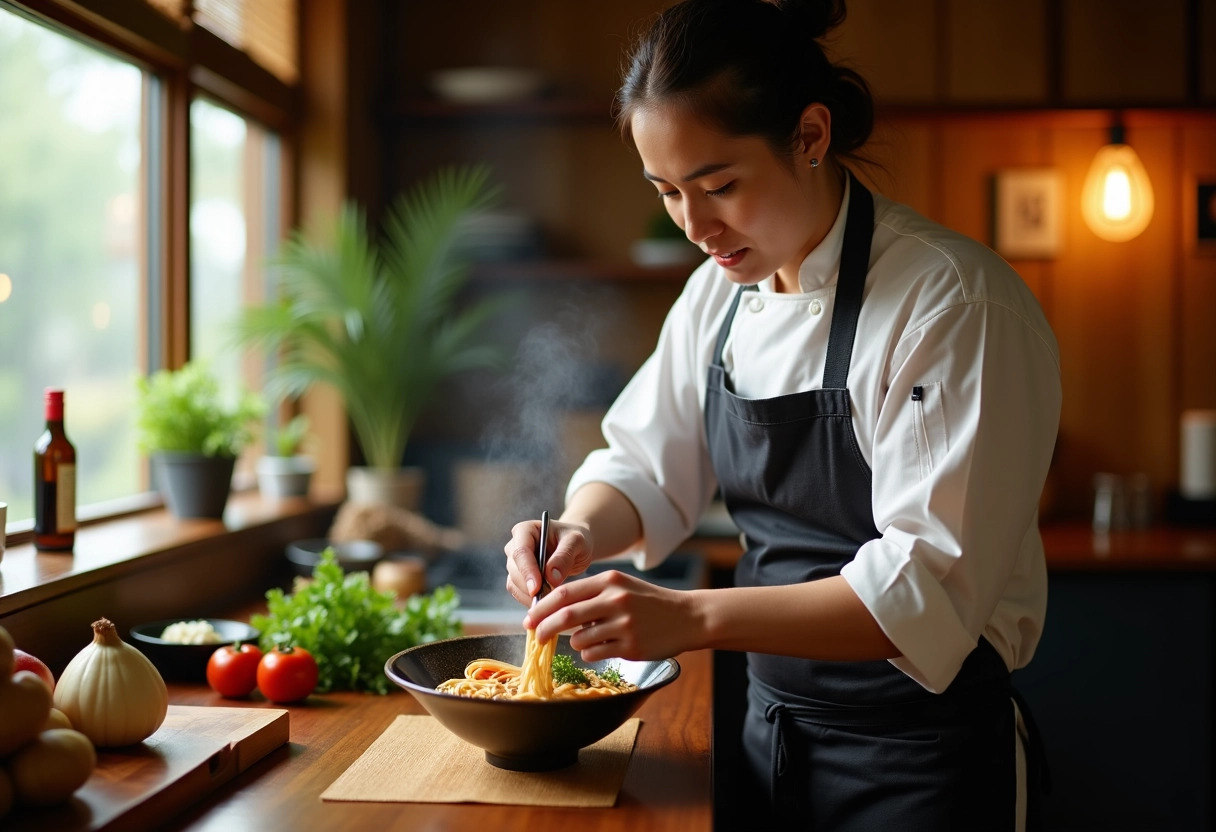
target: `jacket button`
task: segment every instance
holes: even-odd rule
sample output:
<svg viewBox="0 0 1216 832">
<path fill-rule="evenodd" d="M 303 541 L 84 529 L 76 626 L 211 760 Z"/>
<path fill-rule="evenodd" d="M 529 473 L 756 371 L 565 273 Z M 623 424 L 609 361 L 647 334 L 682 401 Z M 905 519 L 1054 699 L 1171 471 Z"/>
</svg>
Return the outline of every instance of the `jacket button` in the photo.
<svg viewBox="0 0 1216 832">
<path fill-rule="evenodd" d="M 748 307 L 751 312 L 759 312 L 763 310 L 764 306 L 764 302 L 758 298 L 752 298 L 749 302 Z"/>
<path fill-rule="evenodd" d="M 811 315 L 818 316 L 822 311 L 822 303 L 817 299 L 809 302 L 808 310 Z"/>
</svg>

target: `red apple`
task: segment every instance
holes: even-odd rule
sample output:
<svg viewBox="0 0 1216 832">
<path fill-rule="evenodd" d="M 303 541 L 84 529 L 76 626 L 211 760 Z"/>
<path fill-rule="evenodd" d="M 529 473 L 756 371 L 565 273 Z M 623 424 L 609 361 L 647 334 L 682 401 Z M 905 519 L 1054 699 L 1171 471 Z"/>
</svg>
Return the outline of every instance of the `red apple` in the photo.
<svg viewBox="0 0 1216 832">
<path fill-rule="evenodd" d="M 53 692 L 55 685 L 55 678 L 47 665 L 36 657 L 20 649 L 14 649 L 14 674 L 22 670 L 32 671 L 42 678 Z"/>
</svg>

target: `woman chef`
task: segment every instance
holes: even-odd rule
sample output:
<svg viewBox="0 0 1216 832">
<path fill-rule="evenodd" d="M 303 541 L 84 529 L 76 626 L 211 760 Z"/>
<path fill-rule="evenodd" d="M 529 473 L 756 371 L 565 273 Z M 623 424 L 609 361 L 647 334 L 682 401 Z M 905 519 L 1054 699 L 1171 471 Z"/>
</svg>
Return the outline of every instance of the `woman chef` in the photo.
<svg viewBox="0 0 1216 832">
<path fill-rule="evenodd" d="M 567 629 L 584 659 L 654 659 L 703 648 L 748 652 L 749 689 L 744 741 L 747 761 L 777 820 L 821 830 L 1016 829 L 1027 824 L 1024 710 L 1015 705 L 1009 672 L 1028 663 L 1040 635 L 1046 606 L 1046 572 L 1035 512 L 1056 437 L 1061 399 L 1057 344 L 1038 304 L 1016 273 L 991 250 L 865 188 L 846 167 L 873 127 L 872 101 L 861 77 L 829 62 L 817 41 L 845 17 L 842 1 L 688 0 L 663 12 L 638 44 L 617 99 L 620 122 L 671 217 L 710 257 L 692 276 L 665 321 L 656 349 L 607 413 L 602 427 L 609 447 L 591 454 L 570 482 L 564 514 L 551 526 L 550 591 L 524 618 L 542 640 Z M 733 588 L 680 592 L 612 571 L 565 583 L 598 559 L 631 552 L 640 566 L 652 567 L 690 535 L 717 488 L 746 543 Z M 508 590 L 526 604 L 541 586 L 535 559 L 539 523 L 516 524 L 507 547 Z"/>
</svg>

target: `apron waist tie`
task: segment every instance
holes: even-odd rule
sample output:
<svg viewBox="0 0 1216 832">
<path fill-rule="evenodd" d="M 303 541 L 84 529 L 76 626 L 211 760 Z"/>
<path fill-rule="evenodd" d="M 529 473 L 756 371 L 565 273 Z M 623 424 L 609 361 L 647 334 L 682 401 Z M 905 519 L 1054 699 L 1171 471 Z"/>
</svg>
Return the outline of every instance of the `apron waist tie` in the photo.
<svg viewBox="0 0 1216 832">
<path fill-rule="evenodd" d="M 770 806 L 777 807 L 779 799 L 779 780 L 786 772 L 787 752 L 785 746 L 785 736 L 786 720 L 789 715 L 788 707 L 784 703 L 774 702 L 767 705 L 764 715 L 766 722 L 773 726 L 771 733 L 770 748 Z"/>
</svg>

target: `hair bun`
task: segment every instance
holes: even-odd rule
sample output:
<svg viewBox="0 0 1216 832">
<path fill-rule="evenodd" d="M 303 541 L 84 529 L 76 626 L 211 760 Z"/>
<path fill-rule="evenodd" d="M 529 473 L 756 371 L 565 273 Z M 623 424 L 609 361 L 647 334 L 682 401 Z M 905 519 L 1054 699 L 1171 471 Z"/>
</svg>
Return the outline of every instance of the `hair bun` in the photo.
<svg viewBox="0 0 1216 832">
<path fill-rule="evenodd" d="M 771 0 L 781 11 L 793 19 L 796 25 L 817 40 L 823 37 L 842 23 L 846 16 L 845 0 Z"/>
</svg>

